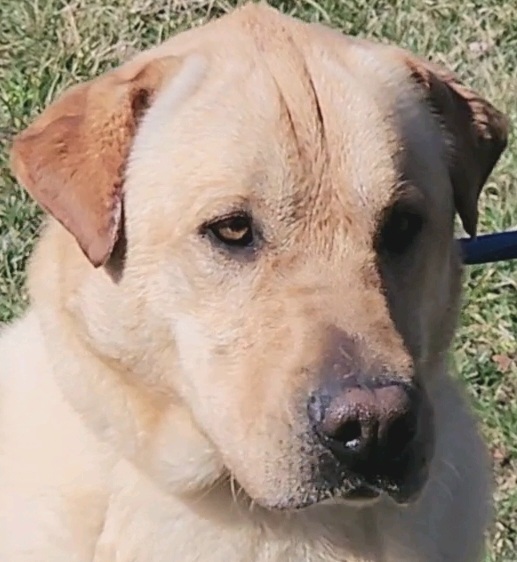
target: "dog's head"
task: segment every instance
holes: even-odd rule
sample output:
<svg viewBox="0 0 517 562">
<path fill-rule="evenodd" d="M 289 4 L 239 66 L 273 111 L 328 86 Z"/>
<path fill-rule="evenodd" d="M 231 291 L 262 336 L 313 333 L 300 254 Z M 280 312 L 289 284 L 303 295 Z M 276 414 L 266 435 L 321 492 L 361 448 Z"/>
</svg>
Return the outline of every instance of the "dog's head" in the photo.
<svg viewBox="0 0 517 562">
<path fill-rule="evenodd" d="M 479 192 L 506 145 L 507 120 L 489 103 L 459 83 L 451 74 L 402 50 L 347 38 L 328 29 L 291 20 L 264 6 L 250 6 L 201 29 L 180 36 L 112 72 L 69 90 L 15 140 L 12 159 L 14 173 L 39 203 L 73 236 L 85 255 L 78 308 L 93 344 L 172 402 L 185 406 L 198 428 L 198 451 L 216 456 L 252 499 L 274 508 L 301 507 L 332 496 L 364 499 L 385 492 L 401 503 L 410 500 L 424 484 L 433 444 L 433 412 L 426 391 L 426 377 L 451 342 L 459 289 L 460 259 L 452 237 L 455 210 L 469 234 L 475 234 Z"/>
</svg>

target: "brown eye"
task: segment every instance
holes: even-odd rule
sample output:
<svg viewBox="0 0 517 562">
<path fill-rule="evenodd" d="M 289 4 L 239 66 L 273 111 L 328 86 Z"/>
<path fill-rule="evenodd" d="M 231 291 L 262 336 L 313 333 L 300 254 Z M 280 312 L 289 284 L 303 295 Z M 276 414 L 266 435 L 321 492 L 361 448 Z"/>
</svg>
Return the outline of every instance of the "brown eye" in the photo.
<svg viewBox="0 0 517 562">
<path fill-rule="evenodd" d="M 412 210 L 395 208 L 390 212 L 381 229 L 379 239 L 380 250 L 392 254 L 401 254 L 408 250 L 420 232 L 424 222 L 423 217 L 417 212 Z"/>
<path fill-rule="evenodd" d="M 239 248 L 243 248 L 252 246 L 254 242 L 254 237 L 252 221 L 249 215 L 243 213 L 230 216 L 212 223 L 206 227 L 212 236 L 218 241 L 229 247 Z"/>
</svg>

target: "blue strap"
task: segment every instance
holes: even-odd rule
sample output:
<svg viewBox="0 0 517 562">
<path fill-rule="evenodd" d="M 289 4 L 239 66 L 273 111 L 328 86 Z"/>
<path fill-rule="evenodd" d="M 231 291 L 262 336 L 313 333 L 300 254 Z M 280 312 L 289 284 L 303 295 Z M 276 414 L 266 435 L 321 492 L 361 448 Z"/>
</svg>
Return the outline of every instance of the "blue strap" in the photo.
<svg viewBox="0 0 517 562">
<path fill-rule="evenodd" d="M 464 263 L 468 265 L 479 264 L 517 259 L 517 230 L 483 235 L 472 238 L 463 238 L 459 239 L 464 259 Z"/>
</svg>

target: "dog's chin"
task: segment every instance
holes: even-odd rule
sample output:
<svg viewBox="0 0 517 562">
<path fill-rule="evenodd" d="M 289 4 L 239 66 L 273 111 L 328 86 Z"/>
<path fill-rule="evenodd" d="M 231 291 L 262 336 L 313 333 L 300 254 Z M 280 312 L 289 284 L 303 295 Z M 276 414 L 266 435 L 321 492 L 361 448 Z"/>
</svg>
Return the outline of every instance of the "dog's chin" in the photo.
<svg viewBox="0 0 517 562">
<path fill-rule="evenodd" d="M 383 495 L 379 493 L 377 494 L 359 493 L 359 489 L 357 495 L 353 494 L 344 494 L 344 495 L 325 493 L 317 493 L 305 495 L 302 497 L 295 497 L 295 496 L 280 498 L 273 502 L 260 499 L 254 500 L 255 503 L 270 511 L 297 511 L 306 510 L 318 506 L 349 506 L 354 508 L 358 508 L 370 506 L 378 502 Z"/>
<path fill-rule="evenodd" d="M 275 501 L 268 501 L 263 498 L 252 500 L 257 504 L 269 510 L 280 511 L 296 511 L 308 509 L 317 506 L 345 506 L 358 509 L 372 506 L 381 501 L 387 501 L 393 503 L 401 508 L 405 508 L 417 501 L 421 494 L 424 486 L 413 484 L 399 488 L 383 489 L 361 484 L 350 486 L 344 485 L 343 488 L 331 490 L 324 487 L 320 488 L 316 487 L 310 492 L 275 499 Z"/>
</svg>

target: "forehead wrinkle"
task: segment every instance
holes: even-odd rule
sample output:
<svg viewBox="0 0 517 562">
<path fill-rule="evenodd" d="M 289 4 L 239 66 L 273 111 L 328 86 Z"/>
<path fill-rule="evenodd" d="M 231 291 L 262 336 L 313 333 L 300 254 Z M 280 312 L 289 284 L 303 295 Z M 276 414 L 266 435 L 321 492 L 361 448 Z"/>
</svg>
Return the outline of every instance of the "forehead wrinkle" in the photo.
<svg viewBox="0 0 517 562">
<path fill-rule="evenodd" d="M 321 144 L 323 125 L 321 121 L 321 113 L 318 108 L 318 102 L 303 55 L 289 30 L 282 27 L 277 32 L 276 37 L 273 33 L 267 40 L 257 43 L 258 55 L 266 66 L 276 85 L 281 100 L 288 116 L 292 131 L 297 141 L 300 157 L 306 162 L 313 156 Z"/>
<path fill-rule="evenodd" d="M 335 212 L 335 196 L 330 173 L 330 146 L 327 136 L 326 116 L 322 106 L 317 85 L 314 80 L 303 50 L 298 44 L 304 40 L 304 36 L 279 24 L 267 38 L 261 37 L 257 44 L 258 55 L 267 68 L 275 83 L 281 104 L 280 121 L 285 120 L 292 142 L 286 141 L 290 172 L 294 180 L 294 190 L 282 200 L 291 202 L 286 207 L 290 219 L 296 221 L 301 229 L 321 230 L 346 217 L 342 212 L 339 219 Z M 327 245 L 332 244 L 332 236 L 323 237 Z"/>
</svg>

